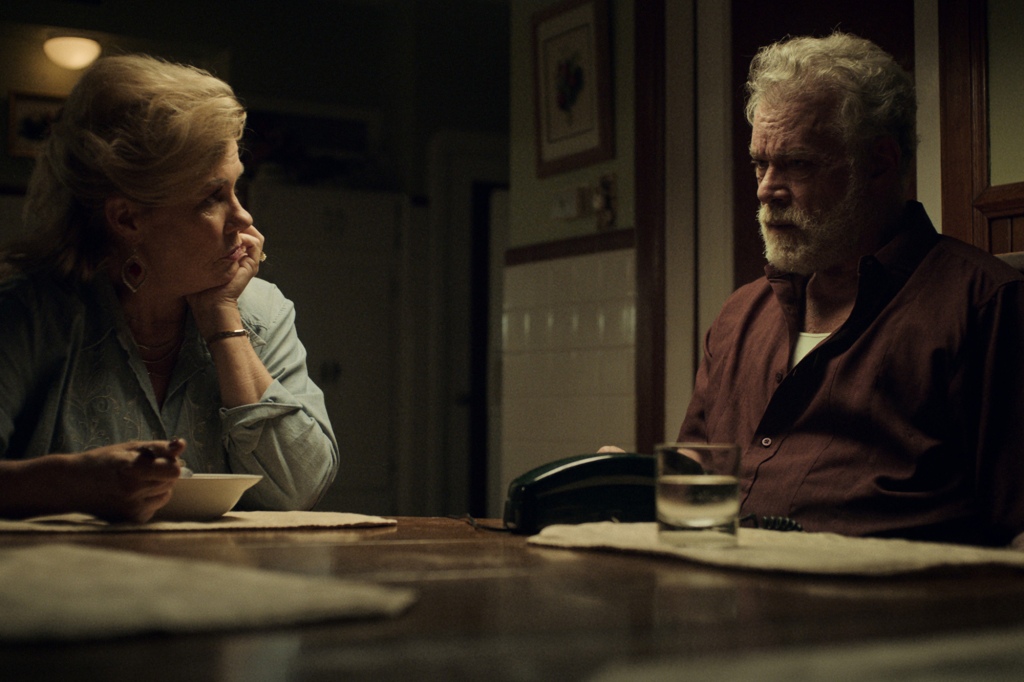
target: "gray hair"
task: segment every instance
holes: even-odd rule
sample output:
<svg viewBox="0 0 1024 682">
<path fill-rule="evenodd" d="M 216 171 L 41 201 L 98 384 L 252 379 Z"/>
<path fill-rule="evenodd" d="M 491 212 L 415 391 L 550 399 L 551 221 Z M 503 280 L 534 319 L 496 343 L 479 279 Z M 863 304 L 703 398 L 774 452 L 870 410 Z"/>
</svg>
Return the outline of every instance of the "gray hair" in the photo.
<svg viewBox="0 0 1024 682">
<path fill-rule="evenodd" d="M 141 54 L 101 58 L 85 73 L 69 95 L 42 148 L 29 182 L 24 218 L 31 238 L 6 249 L 0 260 L 20 271 L 44 268 L 71 280 L 88 281 L 99 269 L 113 246 L 102 214 L 106 199 L 121 196 L 146 207 L 169 205 L 202 183 L 205 174 L 223 160 L 232 141 L 241 140 L 247 115 L 229 85 L 200 68 L 171 63 Z"/>
<path fill-rule="evenodd" d="M 824 38 L 802 37 L 789 38 L 762 48 L 751 62 L 746 88 L 748 95 L 745 112 L 748 122 L 752 123 L 757 107 L 763 103 L 774 106 L 788 100 L 818 96 L 833 96 L 836 103 L 835 129 L 853 157 L 863 154 L 869 142 L 877 137 L 891 135 L 896 139 L 901 151 L 901 175 L 906 178 L 917 147 L 915 89 L 910 75 L 886 52 L 870 41 L 850 34 L 838 32 Z"/>
</svg>

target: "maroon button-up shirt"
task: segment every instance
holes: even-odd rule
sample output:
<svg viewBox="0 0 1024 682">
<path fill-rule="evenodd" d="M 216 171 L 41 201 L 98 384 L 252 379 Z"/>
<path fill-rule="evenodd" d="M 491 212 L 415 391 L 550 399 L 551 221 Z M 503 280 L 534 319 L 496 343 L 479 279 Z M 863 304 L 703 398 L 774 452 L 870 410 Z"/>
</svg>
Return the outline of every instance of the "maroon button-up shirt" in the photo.
<svg viewBox="0 0 1024 682">
<path fill-rule="evenodd" d="M 736 442 L 742 445 L 741 498 L 744 513 L 793 517 L 809 531 L 829 531 L 853 535 L 887 535 L 982 544 L 1005 544 L 1024 529 L 1024 277 L 994 257 L 964 243 L 937 234 L 920 204 L 911 202 L 905 212 L 903 229 L 884 248 L 860 261 L 858 299 L 848 320 L 793 368 L 788 367 L 802 317 L 806 278 L 767 269 L 767 278 L 743 286 L 730 297 L 706 336 L 703 360 L 679 438 L 684 441 Z"/>
</svg>

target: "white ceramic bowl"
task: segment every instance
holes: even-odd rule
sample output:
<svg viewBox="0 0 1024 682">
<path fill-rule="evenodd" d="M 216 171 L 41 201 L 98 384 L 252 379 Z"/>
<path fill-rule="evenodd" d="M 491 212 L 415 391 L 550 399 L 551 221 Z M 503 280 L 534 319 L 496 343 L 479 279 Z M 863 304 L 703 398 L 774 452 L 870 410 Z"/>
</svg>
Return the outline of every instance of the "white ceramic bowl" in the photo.
<svg viewBox="0 0 1024 682">
<path fill-rule="evenodd" d="M 171 500 L 154 515 L 153 520 L 201 521 L 219 518 L 234 507 L 244 492 L 258 482 L 263 477 L 258 475 L 224 474 L 194 474 L 190 477 L 180 478 L 175 484 Z"/>
</svg>

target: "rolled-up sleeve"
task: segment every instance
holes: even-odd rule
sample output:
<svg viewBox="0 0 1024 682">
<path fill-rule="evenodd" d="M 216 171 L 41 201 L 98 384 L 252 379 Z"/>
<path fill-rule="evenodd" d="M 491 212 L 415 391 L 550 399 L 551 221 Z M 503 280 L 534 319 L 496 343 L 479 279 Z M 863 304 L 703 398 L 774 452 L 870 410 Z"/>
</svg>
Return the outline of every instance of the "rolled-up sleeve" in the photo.
<svg viewBox="0 0 1024 682">
<path fill-rule="evenodd" d="M 308 509 L 317 503 L 335 477 L 339 461 L 338 446 L 328 417 L 323 393 L 308 376 L 305 350 L 296 333 L 294 305 L 274 287 L 272 291 L 274 300 L 273 314 L 267 320 L 247 320 L 254 348 L 274 380 L 258 403 L 220 410 L 222 438 L 231 472 L 263 475 L 263 479 L 243 496 L 239 508 L 285 510 Z"/>
</svg>

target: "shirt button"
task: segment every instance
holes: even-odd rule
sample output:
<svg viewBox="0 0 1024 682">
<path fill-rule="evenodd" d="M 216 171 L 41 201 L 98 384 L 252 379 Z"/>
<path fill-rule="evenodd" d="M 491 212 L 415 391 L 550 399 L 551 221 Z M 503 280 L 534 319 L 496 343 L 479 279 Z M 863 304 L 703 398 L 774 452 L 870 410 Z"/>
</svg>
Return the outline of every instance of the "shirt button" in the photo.
<svg viewBox="0 0 1024 682">
<path fill-rule="evenodd" d="M 777 372 L 775 376 L 775 379 L 776 383 L 781 383 L 784 377 L 783 373 L 781 372 Z"/>
<path fill-rule="evenodd" d="M 771 446 L 773 440 L 769 437 L 764 437 L 761 441 L 762 446 L 767 448 L 767 447 Z"/>
</svg>

